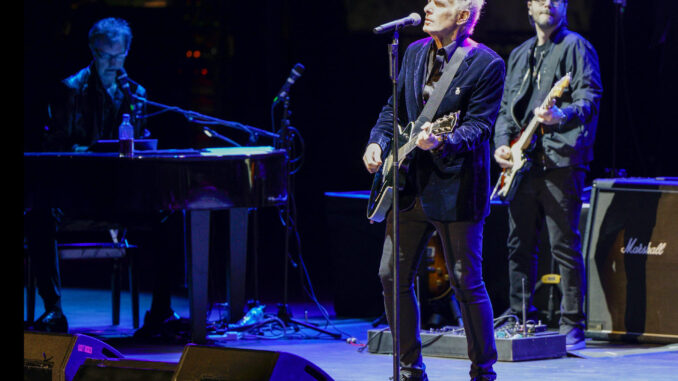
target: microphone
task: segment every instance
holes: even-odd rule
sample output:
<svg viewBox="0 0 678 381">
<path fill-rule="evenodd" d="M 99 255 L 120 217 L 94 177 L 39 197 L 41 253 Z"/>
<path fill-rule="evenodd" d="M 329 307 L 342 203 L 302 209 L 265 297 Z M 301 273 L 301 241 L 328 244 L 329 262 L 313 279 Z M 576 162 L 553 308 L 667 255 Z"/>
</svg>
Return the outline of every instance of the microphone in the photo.
<svg viewBox="0 0 678 381">
<path fill-rule="evenodd" d="M 231 144 L 237 147 L 242 146 L 236 142 L 235 141 L 224 136 L 218 133 L 206 126 L 203 126 L 203 133 L 207 136 L 211 138 L 217 138 L 221 140 Z"/>
<path fill-rule="evenodd" d="M 121 89 L 125 95 L 126 96 L 127 96 L 130 101 L 133 101 L 134 98 L 133 98 L 129 84 L 129 79 L 126 72 L 124 68 L 120 68 L 118 71 L 118 77 L 116 78 Z"/>
<path fill-rule="evenodd" d="M 376 34 L 381 34 L 395 30 L 407 26 L 415 26 L 420 24 L 421 18 L 419 14 L 415 13 L 411 13 L 409 16 L 396 20 L 383 24 L 374 28 L 373 31 Z"/>
<path fill-rule="evenodd" d="M 274 104 L 278 103 L 282 98 L 286 97 L 288 92 L 289 92 L 290 88 L 295 82 L 301 76 L 305 69 L 305 68 L 301 63 L 297 63 L 292 69 L 286 81 L 279 92 L 276 96 L 273 101 Z"/>
</svg>

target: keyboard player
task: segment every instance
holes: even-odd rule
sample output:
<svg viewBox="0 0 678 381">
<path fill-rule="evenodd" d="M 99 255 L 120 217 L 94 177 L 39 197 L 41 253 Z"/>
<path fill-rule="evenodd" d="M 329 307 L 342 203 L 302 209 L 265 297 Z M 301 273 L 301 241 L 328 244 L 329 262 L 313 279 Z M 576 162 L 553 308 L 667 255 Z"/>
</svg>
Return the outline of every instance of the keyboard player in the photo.
<svg viewBox="0 0 678 381">
<path fill-rule="evenodd" d="M 117 139 L 117 132 L 124 113 L 129 114 L 135 131 L 135 139 L 146 135 L 145 119 L 138 117 L 144 114 L 144 103 L 136 102 L 132 94 L 146 98 L 146 89 L 127 77 L 124 64 L 130 49 L 132 37 L 131 28 L 125 20 L 117 18 L 106 18 L 94 23 L 89 32 L 88 39 L 92 60 L 89 65 L 60 82 L 53 91 L 48 109 L 47 122 L 41 138 L 41 150 L 49 152 L 84 151 L 98 140 Z M 52 332 L 68 332 L 68 323 L 61 304 L 61 283 L 59 271 L 59 259 L 56 247 L 56 234 L 58 226 L 70 217 L 82 217 L 65 215 L 58 209 L 31 209 L 24 216 L 24 231 L 28 252 L 31 257 L 37 281 L 38 292 L 44 303 L 45 312 L 28 329 Z M 180 318 L 172 309 L 170 301 L 172 276 L 167 266 L 169 256 L 179 251 L 170 247 L 167 239 L 154 239 L 155 279 L 151 309 L 146 312 L 143 326 L 135 333 L 135 337 L 155 337 L 166 331 L 161 328 Z M 180 214 L 148 215 L 146 223 L 150 226 L 153 237 L 173 236 L 167 232 L 182 226 Z"/>
</svg>

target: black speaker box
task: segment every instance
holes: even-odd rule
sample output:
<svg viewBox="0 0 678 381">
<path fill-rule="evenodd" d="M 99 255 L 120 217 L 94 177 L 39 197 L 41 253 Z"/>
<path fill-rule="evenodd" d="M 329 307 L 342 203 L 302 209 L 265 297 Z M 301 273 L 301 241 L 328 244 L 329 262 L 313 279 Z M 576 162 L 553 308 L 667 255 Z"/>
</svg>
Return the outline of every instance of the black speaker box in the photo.
<svg viewBox="0 0 678 381">
<path fill-rule="evenodd" d="M 86 359 L 74 376 L 73 381 L 171 381 L 177 367 L 177 363 L 120 359 L 109 359 L 105 360 L 97 359 Z"/>
<path fill-rule="evenodd" d="M 40 381 L 71 381 L 81 365 L 88 359 L 108 359 L 123 358 L 122 354 L 107 344 L 97 339 L 84 335 L 78 334 L 72 335 L 66 334 L 31 332 L 25 331 L 24 336 L 24 380 Z"/>
<path fill-rule="evenodd" d="M 332 381 L 331 377 L 318 367 L 307 360 L 296 355 L 284 352 L 242 349 L 196 345 L 190 344 L 185 347 L 179 364 L 176 371 L 174 381 L 201 381 L 205 380 L 254 381 Z"/>
<path fill-rule="evenodd" d="M 678 179 L 599 179 L 594 181 L 591 197 L 591 208 L 587 222 L 587 233 L 583 244 L 587 267 L 587 336 L 602 339 L 661 343 L 678 341 L 678 305 L 676 301 L 678 286 L 676 279 L 678 272 Z"/>
</svg>

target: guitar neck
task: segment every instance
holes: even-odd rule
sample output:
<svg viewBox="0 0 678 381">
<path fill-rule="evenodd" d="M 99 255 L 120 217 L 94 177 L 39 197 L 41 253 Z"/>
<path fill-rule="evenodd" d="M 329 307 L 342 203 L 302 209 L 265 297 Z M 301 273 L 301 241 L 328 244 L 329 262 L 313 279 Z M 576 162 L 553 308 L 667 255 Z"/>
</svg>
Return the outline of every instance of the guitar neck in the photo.
<svg viewBox="0 0 678 381">
<path fill-rule="evenodd" d="M 531 119 L 527 127 L 523 131 L 519 139 L 515 144 L 522 149 L 526 149 L 531 142 L 533 134 L 535 133 L 539 124 L 538 120 L 536 115 L 531 118 Z M 546 107 L 552 102 L 553 98 L 552 96 L 547 96 L 540 106 L 540 108 Z"/>
<path fill-rule="evenodd" d="M 442 117 L 433 122 L 431 126 L 431 133 L 437 136 L 444 133 L 449 133 L 453 131 L 456 126 L 459 116 L 460 111 L 458 111 Z M 409 126 L 411 126 L 410 139 L 398 149 L 398 160 L 400 164 L 404 161 L 405 157 L 416 148 L 417 137 L 421 131 L 421 125 L 414 123 Z"/>
<path fill-rule="evenodd" d="M 412 129 L 411 138 L 404 144 L 399 148 L 398 153 L 398 158 L 399 162 L 402 162 L 406 156 L 416 148 L 416 143 L 419 132 L 421 132 L 421 128 L 414 125 L 413 124 Z M 432 130 L 439 128 L 440 123 L 436 121 L 432 125 Z"/>
<path fill-rule="evenodd" d="M 417 136 L 421 129 L 416 127 L 414 123 L 410 125 L 411 129 L 411 138 L 398 149 L 398 159 L 399 163 L 402 163 L 408 154 L 413 151 L 416 147 L 416 142 Z M 407 128 L 404 129 L 407 130 Z"/>
<path fill-rule="evenodd" d="M 414 139 L 408 141 L 407 143 L 403 144 L 398 151 L 398 159 L 401 163 L 404 159 L 410 152 L 416 148 L 416 137 L 414 137 Z"/>
</svg>

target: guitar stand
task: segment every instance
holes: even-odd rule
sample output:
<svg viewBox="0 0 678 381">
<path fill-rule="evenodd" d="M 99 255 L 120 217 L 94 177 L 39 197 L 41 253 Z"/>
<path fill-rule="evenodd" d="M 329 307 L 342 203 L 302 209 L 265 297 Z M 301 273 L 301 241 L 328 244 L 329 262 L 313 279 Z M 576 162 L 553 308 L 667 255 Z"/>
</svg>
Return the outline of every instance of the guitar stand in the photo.
<svg viewBox="0 0 678 381">
<path fill-rule="evenodd" d="M 550 264 L 550 273 L 542 277 L 535 285 L 534 290 L 534 294 L 543 287 L 548 287 L 548 300 L 546 309 L 537 312 L 544 317 L 549 324 L 553 324 L 557 322 L 554 318 L 560 314 L 560 309 L 556 307 L 558 306 L 556 298 L 563 298 L 560 289 L 560 281 L 558 278 L 557 282 L 545 282 L 543 277 L 556 275 L 556 264 L 553 256 L 551 253 Z M 560 295 L 556 295 L 557 291 Z"/>
</svg>

